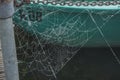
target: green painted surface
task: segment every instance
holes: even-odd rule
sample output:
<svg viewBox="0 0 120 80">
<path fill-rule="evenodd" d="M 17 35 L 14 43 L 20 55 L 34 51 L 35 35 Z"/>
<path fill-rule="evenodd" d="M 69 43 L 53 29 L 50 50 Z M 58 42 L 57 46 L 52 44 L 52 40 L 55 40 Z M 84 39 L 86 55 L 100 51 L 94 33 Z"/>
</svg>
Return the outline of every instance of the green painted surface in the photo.
<svg viewBox="0 0 120 80">
<path fill-rule="evenodd" d="M 92 46 L 98 47 L 103 46 L 107 46 L 105 40 L 112 46 L 119 46 L 120 44 L 120 18 L 119 5 L 113 6 L 78 6 L 80 7 L 74 6 L 70 6 L 64 5 L 66 6 L 55 5 L 47 4 L 49 5 L 37 4 L 31 4 L 29 5 L 25 5 L 20 8 L 15 14 L 13 17 L 14 23 L 18 25 L 24 29 L 32 34 L 35 34 L 41 38 L 38 38 L 44 41 L 44 40 L 50 43 L 68 46 L 79 46 L 94 47 Z"/>
</svg>

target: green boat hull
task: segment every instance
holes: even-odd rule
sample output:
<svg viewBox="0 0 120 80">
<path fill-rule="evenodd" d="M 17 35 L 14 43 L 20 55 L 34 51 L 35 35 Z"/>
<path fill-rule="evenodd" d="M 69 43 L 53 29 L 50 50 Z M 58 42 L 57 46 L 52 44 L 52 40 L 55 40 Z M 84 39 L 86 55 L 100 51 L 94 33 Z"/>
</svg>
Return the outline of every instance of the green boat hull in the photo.
<svg viewBox="0 0 120 80">
<path fill-rule="evenodd" d="M 28 4 L 30 5 L 25 5 L 22 7 L 17 11 L 16 12 L 13 17 L 14 23 L 18 25 L 22 28 L 29 32 L 29 33 L 37 35 L 41 41 L 46 41 L 49 43 L 60 45 L 68 46 L 73 47 L 81 46 L 90 47 L 106 47 L 110 45 L 113 46 L 120 46 L 120 16 L 119 7 L 118 5 L 114 6 L 108 6 L 110 7 L 102 6 L 65 6 L 46 4 L 48 5 L 40 4 Z"/>
</svg>

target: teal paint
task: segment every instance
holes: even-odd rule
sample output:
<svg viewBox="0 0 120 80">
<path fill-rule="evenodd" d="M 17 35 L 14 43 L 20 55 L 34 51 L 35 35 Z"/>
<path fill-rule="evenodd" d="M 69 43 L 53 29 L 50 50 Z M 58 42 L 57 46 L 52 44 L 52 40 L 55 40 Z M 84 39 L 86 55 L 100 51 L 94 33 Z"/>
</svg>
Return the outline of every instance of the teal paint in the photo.
<svg viewBox="0 0 120 80">
<path fill-rule="evenodd" d="M 13 19 L 15 24 L 19 25 L 19 26 L 32 34 L 35 34 L 39 36 L 41 41 L 47 41 L 47 42 L 59 45 L 71 46 L 73 47 L 77 46 L 94 47 L 106 47 L 107 45 L 105 42 L 103 37 L 96 26 L 98 26 L 103 33 L 105 37 L 105 38 L 109 43 L 112 46 L 119 46 L 120 44 L 120 35 L 119 37 L 120 31 L 120 25 L 119 27 L 120 22 L 120 18 L 119 5 L 115 5 L 105 6 L 106 5 L 100 6 L 74 6 L 67 6 L 69 5 L 62 6 L 58 4 L 56 5 L 37 3 L 30 3 L 32 4 L 22 6 L 14 15 Z M 22 18 L 21 19 L 21 14 L 24 17 Z M 95 23 L 94 21 L 95 19 Z"/>
</svg>

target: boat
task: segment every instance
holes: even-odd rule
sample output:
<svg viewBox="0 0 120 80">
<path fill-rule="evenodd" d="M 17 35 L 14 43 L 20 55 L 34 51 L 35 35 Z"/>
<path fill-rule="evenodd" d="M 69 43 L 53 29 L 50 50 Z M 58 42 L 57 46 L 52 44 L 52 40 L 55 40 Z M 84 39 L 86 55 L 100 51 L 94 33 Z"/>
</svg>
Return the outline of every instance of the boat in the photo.
<svg viewBox="0 0 120 80">
<path fill-rule="evenodd" d="M 93 0 L 83 1 L 79 1 L 73 0 L 72 2 L 70 1 L 53 1 L 47 0 L 49 1 L 43 0 L 45 1 L 36 0 L 32 1 L 26 0 L 29 1 L 25 3 L 19 7 L 17 7 L 16 11 L 13 17 L 13 20 L 16 25 L 28 32 L 35 35 L 36 36 L 42 41 L 46 41 L 53 44 L 67 46 L 74 47 L 78 47 L 82 46 L 87 47 L 105 47 L 109 46 L 115 47 L 120 46 L 120 1 L 97 1 Z"/>
</svg>

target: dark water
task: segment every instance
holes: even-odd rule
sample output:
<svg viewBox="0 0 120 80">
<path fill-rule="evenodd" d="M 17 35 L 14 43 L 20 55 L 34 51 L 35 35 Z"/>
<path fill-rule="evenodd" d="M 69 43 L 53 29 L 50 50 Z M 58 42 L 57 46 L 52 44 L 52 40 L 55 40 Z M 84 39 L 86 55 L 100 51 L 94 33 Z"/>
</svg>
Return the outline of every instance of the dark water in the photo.
<svg viewBox="0 0 120 80">
<path fill-rule="evenodd" d="M 69 61 L 67 65 L 57 74 L 57 80 L 120 80 L 120 66 L 117 62 L 113 55 L 109 49 L 110 48 L 82 48 L 74 57 L 71 61 Z M 29 75 L 29 80 L 47 80 L 49 79 L 38 72 L 36 71 L 31 73 L 26 76 L 27 78 Z M 120 48 L 113 48 L 116 53 L 120 59 Z"/>
</svg>

